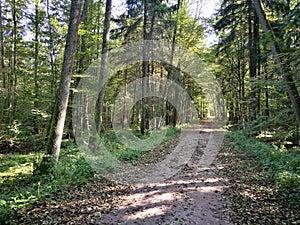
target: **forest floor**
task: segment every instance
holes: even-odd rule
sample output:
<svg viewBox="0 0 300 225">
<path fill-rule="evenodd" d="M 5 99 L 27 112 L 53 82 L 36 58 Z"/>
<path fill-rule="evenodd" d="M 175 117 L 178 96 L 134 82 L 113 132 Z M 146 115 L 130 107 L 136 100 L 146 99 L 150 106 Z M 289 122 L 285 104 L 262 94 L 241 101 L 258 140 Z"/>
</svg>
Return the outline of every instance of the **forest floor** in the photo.
<svg viewBox="0 0 300 225">
<path fill-rule="evenodd" d="M 86 185 L 72 186 L 67 190 L 63 189 L 52 196 L 22 211 L 22 217 L 14 221 L 18 224 L 104 224 L 110 225 L 121 224 L 159 225 L 192 224 L 206 225 L 245 224 L 300 224 L 299 209 L 288 204 L 285 199 L 279 196 L 274 184 L 274 180 L 263 172 L 253 158 L 242 154 L 236 154 L 231 143 L 227 140 L 211 165 L 205 168 L 199 166 L 204 150 L 207 146 L 211 133 L 215 130 L 210 128 L 210 123 L 203 123 L 199 130 L 195 130 L 196 136 L 190 135 L 185 138 L 192 138 L 186 141 L 197 142 L 195 151 L 190 161 L 176 174 L 163 182 L 149 185 L 133 186 L 118 184 L 99 177 L 94 179 L 92 183 Z M 156 155 L 158 160 L 175 146 L 179 140 L 175 140 L 168 146 L 163 146 L 154 152 L 144 155 L 141 160 L 148 164 Z M 199 139 L 195 138 L 200 133 Z"/>
<path fill-rule="evenodd" d="M 72 187 L 68 190 L 61 193 L 57 193 L 52 197 L 53 203 L 48 200 L 37 204 L 23 212 L 24 216 L 17 223 L 22 224 L 129 224 L 228 224 L 228 219 L 223 213 L 225 203 L 221 194 L 226 184 L 225 180 L 216 173 L 221 167 L 217 163 L 203 169 L 199 164 L 204 150 L 207 145 L 210 136 L 213 131 L 210 127 L 212 122 L 206 122 L 201 125 L 200 129 L 196 129 L 184 137 L 186 145 L 185 148 L 194 147 L 195 151 L 190 161 L 175 175 L 163 182 L 152 184 L 132 186 L 117 184 L 108 181 L 102 178 L 96 178 L 92 184 L 82 186 Z M 156 150 L 142 156 L 138 163 L 147 163 L 159 160 L 163 156 L 173 149 L 178 142 L 178 137 L 168 147 L 162 146 Z"/>
</svg>

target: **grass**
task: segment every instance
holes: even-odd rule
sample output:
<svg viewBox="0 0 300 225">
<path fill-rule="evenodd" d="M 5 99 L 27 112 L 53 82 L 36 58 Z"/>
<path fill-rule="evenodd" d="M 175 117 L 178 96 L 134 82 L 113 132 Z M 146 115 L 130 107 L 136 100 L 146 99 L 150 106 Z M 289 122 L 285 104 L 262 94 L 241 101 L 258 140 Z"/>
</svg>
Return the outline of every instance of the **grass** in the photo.
<svg viewBox="0 0 300 225">
<path fill-rule="evenodd" d="M 239 133 L 235 132 L 228 132 L 227 136 L 235 145 L 235 151 L 239 152 L 243 151 L 247 152 L 251 156 L 255 157 L 264 170 L 269 173 L 273 176 L 280 191 L 282 195 L 288 199 L 290 203 L 300 205 L 300 155 L 298 151 L 294 149 L 279 148 L 263 142 L 260 142 L 255 139 L 248 138 Z"/>
<path fill-rule="evenodd" d="M 62 153 L 55 173 L 45 176 L 37 175 L 33 175 L 33 171 L 34 163 L 37 157 L 41 157 L 43 153 L 15 154 L 1 155 L 0 162 L 0 187 L 1 191 L 0 196 L 0 224 L 10 224 L 9 219 L 20 215 L 20 209 L 33 204 L 41 199 L 48 197 L 53 193 L 60 189 L 68 187 L 66 186 L 87 183 L 92 178 L 94 173 L 90 166 L 87 164 L 74 143 L 70 142 L 66 148 L 62 149 Z"/>
</svg>

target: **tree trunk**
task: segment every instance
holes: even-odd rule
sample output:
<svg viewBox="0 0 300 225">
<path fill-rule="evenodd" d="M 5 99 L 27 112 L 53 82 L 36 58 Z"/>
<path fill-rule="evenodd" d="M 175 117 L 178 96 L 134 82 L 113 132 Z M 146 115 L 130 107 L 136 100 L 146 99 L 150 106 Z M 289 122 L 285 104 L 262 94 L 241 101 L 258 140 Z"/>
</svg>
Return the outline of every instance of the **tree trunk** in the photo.
<svg viewBox="0 0 300 225">
<path fill-rule="evenodd" d="M 3 35 L 3 31 L 2 16 L 2 4 L 0 1 L 0 55 L 1 53 L 0 58 L 0 64 L 1 68 L 0 66 L 2 77 L 2 86 L 5 90 L 6 88 L 6 75 L 4 71 L 4 45 L 3 41 L 4 41 Z"/>
<path fill-rule="evenodd" d="M 173 67 L 173 60 L 176 42 L 176 37 L 177 33 L 179 16 L 179 12 L 181 5 L 181 0 L 178 0 L 177 3 L 177 9 L 176 7 L 177 12 L 175 24 L 172 37 L 172 45 L 170 59 L 170 63 L 171 67 Z M 166 125 L 168 125 L 170 124 L 175 127 L 176 126 L 177 114 L 175 107 L 174 107 L 168 102 L 166 102 Z M 168 71 L 168 72 L 167 78 L 173 81 L 174 77 L 172 73 L 177 70 L 175 70 L 172 68 Z"/>
<path fill-rule="evenodd" d="M 145 134 L 147 127 L 147 107 L 148 107 L 147 103 L 148 103 L 144 97 L 145 96 L 147 92 L 148 74 L 149 65 L 148 56 L 149 52 L 148 51 L 148 46 L 144 46 L 143 53 L 142 71 L 143 75 L 142 84 L 142 98 L 141 102 L 142 106 L 141 113 L 142 113 L 141 117 L 141 121 L 140 126 L 141 134 Z M 143 25 L 143 36 L 144 40 L 148 40 L 147 28 L 148 14 L 148 1 L 146 0 L 143 1 L 144 6 Z"/>
<path fill-rule="evenodd" d="M 49 24 L 49 28 L 48 32 L 49 38 L 49 44 L 48 48 L 50 61 L 51 75 L 51 91 L 54 96 L 56 93 L 56 79 L 57 69 L 55 61 L 55 51 L 53 34 L 51 18 L 50 9 L 50 0 L 47 0 L 46 3 L 46 7 L 47 21 Z"/>
<path fill-rule="evenodd" d="M 266 91 L 265 92 L 265 113 L 264 115 L 268 117 L 270 117 L 269 101 L 269 87 L 266 83 L 265 87 Z M 267 70 L 266 66 L 267 68 L 266 64 L 264 70 L 265 76 L 265 80 L 267 84 L 268 82 Z"/>
<path fill-rule="evenodd" d="M 10 117 L 10 123 L 15 118 L 17 103 L 17 72 L 16 68 L 17 64 L 16 62 L 17 58 L 17 13 L 16 4 L 15 0 L 13 0 L 12 3 L 13 7 L 12 11 L 13 25 L 13 29 L 12 33 L 13 39 L 13 49 L 12 68 L 12 76 L 13 74 L 12 81 L 12 85 L 13 89 L 12 90 L 13 92 L 12 109 Z"/>
<path fill-rule="evenodd" d="M 6 80 L 7 73 L 5 72 L 4 55 L 4 43 L 3 32 L 2 15 L 2 4 L 0 1 L 0 67 L 0 71 L 2 75 L 2 86 L 4 91 L 7 92 L 7 84 L 6 86 L 7 78 Z M 7 96 L 3 96 L 1 114 L 0 119 L 0 123 L 4 123 L 5 121 L 4 114 L 5 116 L 4 110 L 5 112 L 7 100 Z"/>
<path fill-rule="evenodd" d="M 62 77 L 58 95 L 58 99 L 55 108 L 49 136 L 48 143 L 46 147 L 46 153 L 52 157 L 53 157 L 55 161 L 58 161 L 63 132 L 67 109 L 69 96 L 69 92 L 75 55 L 78 43 L 78 28 L 80 20 L 81 0 L 72 0 L 71 5 L 70 17 L 68 30 L 65 49 L 62 70 Z"/>
<path fill-rule="evenodd" d="M 38 68 L 39 50 L 39 27 L 39 3 L 37 0 L 35 3 L 35 32 L 34 47 L 35 51 L 34 56 L 34 93 L 35 97 L 34 104 L 35 110 L 37 110 L 38 104 L 39 89 L 38 80 Z M 39 133 L 39 129 L 37 121 L 37 117 L 35 115 L 35 133 L 37 134 Z"/>
<path fill-rule="evenodd" d="M 105 91 L 105 81 L 107 73 L 107 65 L 109 41 L 110 23 L 111 18 L 111 14 L 112 0 L 107 0 L 106 3 L 105 15 L 104 22 L 104 27 L 102 39 L 103 39 L 102 46 L 101 58 L 100 77 L 100 87 L 102 87 L 102 88 L 99 94 L 98 104 L 99 110 L 98 132 L 100 134 L 103 124 L 103 110 Z"/>
<path fill-rule="evenodd" d="M 256 58 L 257 56 L 255 50 L 254 36 L 253 27 L 253 11 L 252 4 L 251 0 L 248 3 L 248 40 L 249 60 L 249 66 L 250 86 L 251 87 L 250 94 L 250 104 L 249 111 L 250 121 L 252 121 L 256 119 L 257 110 L 256 109 L 256 89 L 255 85 L 256 73 Z"/>
<path fill-rule="evenodd" d="M 123 101 L 122 118 L 122 122 L 121 120 L 122 125 L 122 129 L 124 129 L 126 126 L 128 122 L 128 118 L 126 110 L 126 103 L 127 87 L 127 82 L 128 70 L 129 69 L 125 68 L 124 73 L 124 86 L 125 84 L 123 95 Z"/>
<path fill-rule="evenodd" d="M 261 53 L 259 44 L 260 38 L 259 27 L 259 22 L 258 17 L 256 12 L 254 12 L 253 31 L 253 38 L 255 50 L 255 56 L 256 54 L 255 60 L 256 70 L 256 86 L 255 84 L 256 92 L 256 105 L 257 115 L 260 116 L 261 114 L 261 89 L 258 87 L 257 82 L 258 81 L 260 81 L 261 77 Z"/>
<path fill-rule="evenodd" d="M 271 50 L 277 64 L 278 64 L 280 73 L 281 73 L 284 81 L 286 85 L 290 100 L 292 104 L 294 112 L 296 116 L 299 126 L 300 124 L 300 97 L 296 86 L 293 78 L 289 72 L 285 71 L 284 67 L 283 67 L 281 58 L 280 57 L 280 51 L 273 33 L 273 39 L 271 45 Z M 271 31 L 271 29 L 269 25 L 261 4 L 260 0 L 253 0 L 257 14 L 263 29 L 265 33 L 267 33 Z"/>
</svg>

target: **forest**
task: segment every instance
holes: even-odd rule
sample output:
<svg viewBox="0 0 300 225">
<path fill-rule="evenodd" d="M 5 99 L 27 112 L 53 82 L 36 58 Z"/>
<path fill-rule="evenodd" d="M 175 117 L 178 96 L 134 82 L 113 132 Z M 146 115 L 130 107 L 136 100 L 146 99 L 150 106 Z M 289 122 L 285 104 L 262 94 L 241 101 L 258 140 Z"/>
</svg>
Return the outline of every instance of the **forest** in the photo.
<svg viewBox="0 0 300 225">
<path fill-rule="evenodd" d="M 300 224 L 300 4 L 299 0 L 216 0 L 211 3 L 201 0 L 0 0 L 0 224 Z M 206 16 L 212 7 L 214 12 Z"/>
</svg>

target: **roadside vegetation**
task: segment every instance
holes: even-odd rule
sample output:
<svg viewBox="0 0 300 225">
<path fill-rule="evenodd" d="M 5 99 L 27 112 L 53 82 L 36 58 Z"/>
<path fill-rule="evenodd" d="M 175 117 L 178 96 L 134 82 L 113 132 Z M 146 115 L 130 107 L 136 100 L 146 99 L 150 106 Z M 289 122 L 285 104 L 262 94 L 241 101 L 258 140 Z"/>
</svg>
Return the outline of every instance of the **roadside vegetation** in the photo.
<svg viewBox="0 0 300 225">
<path fill-rule="evenodd" d="M 222 149 L 219 155 L 219 159 L 225 168 L 219 171 L 227 182 L 227 188 L 224 193 L 227 200 L 227 207 L 226 212 L 230 217 L 233 224 L 300 224 L 300 218 L 299 212 L 300 208 L 300 160 L 299 147 L 288 149 L 282 147 L 278 147 L 254 138 L 245 137 L 245 135 L 240 132 L 231 131 L 226 134 L 226 140 Z"/>
</svg>

